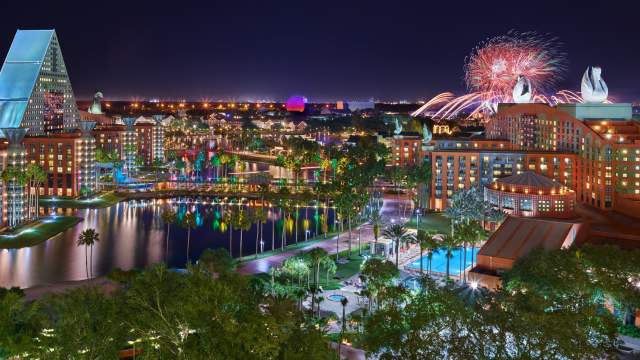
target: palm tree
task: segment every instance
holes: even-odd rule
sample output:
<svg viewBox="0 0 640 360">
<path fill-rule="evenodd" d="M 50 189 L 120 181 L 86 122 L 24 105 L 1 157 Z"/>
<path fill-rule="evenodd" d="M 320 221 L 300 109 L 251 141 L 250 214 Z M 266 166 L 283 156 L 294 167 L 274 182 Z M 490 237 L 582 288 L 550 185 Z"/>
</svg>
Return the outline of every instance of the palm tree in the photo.
<svg viewBox="0 0 640 360">
<path fill-rule="evenodd" d="M 432 273 L 432 264 L 433 256 L 438 253 L 440 253 L 440 238 L 436 237 L 432 238 L 428 245 L 427 249 L 427 255 L 426 255 L 428 262 L 428 274 L 431 275 Z"/>
<path fill-rule="evenodd" d="M 184 217 L 181 223 L 182 227 L 187 229 L 187 263 L 190 261 L 189 258 L 190 239 L 191 231 L 192 229 L 196 228 L 196 221 L 195 216 L 191 212 L 187 212 Z"/>
<path fill-rule="evenodd" d="M 219 156 L 219 161 L 222 167 L 222 177 L 225 178 L 227 177 L 227 170 L 226 165 L 230 162 L 231 158 L 231 156 L 225 153 L 221 153 Z"/>
<path fill-rule="evenodd" d="M 414 234 L 409 234 L 407 229 L 404 225 L 398 224 L 392 224 L 386 228 L 383 232 L 383 236 L 388 239 L 393 241 L 394 243 L 395 259 L 396 267 L 399 268 L 399 255 L 400 243 L 404 244 L 412 241 Z"/>
<path fill-rule="evenodd" d="M 293 294 L 297 302 L 298 311 L 302 311 L 302 304 L 307 295 L 307 291 L 304 287 L 300 287 L 295 290 Z"/>
<path fill-rule="evenodd" d="M 271 246 L 271 251 L 273 252 L 275 249 L 275 228 L 276 220 L 275 217 L 272 221 L 272 229 Z M 274 215 L 275 215 L 275 210 L 276 209 L 272 210 Z"/>
<path fill-rule="evenodd" d="M 381 230 L 384 225 L 383 219 L 379 211 L 378 210 L 374 210 L 369 217 L 369 223 L 371 224 L 374 237 L 374 256 L 377 249 L 377 242 L 380 235 Z"/>
<path fill-rule="evenodd" d="M 462 215 L 462 210 L 460 202 L 452 200 L 448 207 L 445 209 L 444 213 L 445 217 L 449 218 L 451 227 L 450 232 L 453 237 L 455 224 L 458 222 Z"/>
<path fill-rule="evenodd" d="M 87 278 L 90 278 L 89 269 L 88 258 L 87 251 L 90 246 L 91 250 L 90 260 L 91 264 L 91 277 L 93 277 L 92 270 L 92 250 L 95 243 L 99 241 L 99 235 L 93 228 L 88 228 L 80 233 L 77 243 L 77 246 L 85 246 L 85 258 L 86 272 Z"/>
<path fill-rule="evenodd" d="M 475 239 L 477 239 L 477 233 L 476 226 L 477 222 L 473 221 L 468 223 L 464 223 L 458 226 L 456 237 L 458 238 L 459 242 L 462 246 L 463 252 L 461 270 L 461 272 L 463 283 L 466 283 L 466 275 L 463 268 L 466 268 L 466 251 L 468 243 L 475 243 Z"/>
<path fill-rule="evenodd" d="M 491 209 L 488 213 L 487 220 L 488 220 L 493 223 L 494 223 L 494 227 L 497 228 L 504 220 L 506 216 L 506 215 L 503 211 L 495 209 Z"/>
<path fill-rule="evenodd" d="M 266 213 L 262 205 L 260 208 L 256 209 L 252 215 L 253 222 L 254 220 L 256 224 L 255 252 L 255 258 L 257 258 L 259 251 L 259 245 L 262 241 L 263 234 L 262 233 L 262 226 L 263 222 L 266 222 Z"/>
<path fill-rule="evenodd" d="M 178 172 L 177 179 L 177 188 L 180 189 L 181 180 L 184 171 L 186 167 L 186 165 L 185 161 L 181 159 L 177 159 L 175 162 L 175 168 L 176 168 Z"/>
<path fill-rule="evenodd" d="M 216 176 L 216 180 L 217 178 L 218 168 L 219 170 L 221 163 L 220 157 L 218 155 L 214 154 L 210 159 L 210 164 L 212 168 L 214 168 Z"/>
<path fill-rule="evenodd" d="M 309 291 L 311 294 L 311 305 L 310 307 L 312 316 L 316 315 L 315 314 L 315 310 L 314 308 L 316 300 L 316 296 L 320 291 L 319 287 L 315 286 L 316 285 L 312 285 L 309 287 Z"/>
<path fill-rule="evenodd" d="M 477 222 L 472 222 L 473 226 L 473 236 L 471 239 L 470 245 L 472 250 L 471 268 L 472 267 L 473 269 L 474 265 L 474 260 L 475 250 L 476 246 L 479 246 L 482 241 L 485 240 L 486 234 L 482 225 Z"/>
<path fill-rule="evenodd" d="M 26 166 L 25 175 L 28 180 L 28 204 L 29 202 L 28 211 L 28 218 L 31 219 L 32 211 L 35 218 L 38 219 L 39 209 L 39 192 L 40 184 L 47 179 L 47 174 L 38 164 L 31 163 Z"/>
<path fill-rule="evenodd" d="M 238 185 L 238 189 L 240 189 L 243 178 L 245 174 L 244 173 L 246 170 L 246 164 L 244 161 L 240 161 L 238 164 L 236 171 L 239 173 Z"/>
<path fill-rule="evenodd" d="M 321 248 L 317 247 L 312 249 L 308 252 L 305 255 L 312 267 L 314 276 L 314 285 L 319 288 L 319 274 L 321 265 L 327 262 L 327 260 L 332 261 L 328 254 L 326 250 Z"/>
<path fill-rule="evenodd" d="M 294 230 L 295 242 L 297 245 L 298 241 L 298 228 L 299 218 L 300 214 L 299 205 L 296 200 L 292 200 L 297 203 L 292 208 L 294 213 L 292 217 L 294 222 Z"/>
<path fill-rule="evenodd" d="M 1 176 L 4 183 L 7 184 L 8 196 L 13 196 L 23 192 L 24 188 L 23 188 L 27 183 L 27 177 L 24 170 L 12 165 L 4 169 Z M 18 204 L 13 204 L 10 208 L 10 212 L 7 213 L 9 226 L 14 227 L 24 220 L 19 207 Z"/>
<path fill-rule="evenodd" d="M 258 184 L 258 192 L 260 196 L 260 205 L 259 209 L 255 212 L 254 217 L 257 222 L 256 243 L 256 258 L 258 253 L 258 234 L 259 232 L 260 243 L 263 244 L 263 224 L 265 224 L 268 216 L 267 212 L 264 207 L 265 199 L 269 191 L 269 187 L 271 180 L 271 176 L 264 176 L 259 179 Z"/>
<path fill-rule="evenodd" d="M 167 226 L 166 240 L 165 257 L 165 261 L 168 261 L 168 247 L 170 232 L 170 226 L 175 223 L 177 218 L 176 216 L 176 212 L 171 209 L 165 209 L 161 215 L 161 217 L 164 222 Z"/>
<path fill-rule="evenodd" d="M 340 359 L 342 358 L 341 353 L 341 347 L 343 340 L 344 334 L 346 330 L 346 305 L 348 304 L 348 300 L 347 298 L 343 296 L 340 302 L 341 302 L 342 308 L 342 326 L 340 334 L 340 340 L 338 343 L 338 358 Z"/>
<path fill-rule="evenodd" d="M 446 262 L 446 279 L 449 280 L 450 270 L 450 259 L 452 258 L 453 250 L 458 247 L 458 239 L 453 236 L 444 234 L 442 237 L 441 244 L 445 250 Z"/>
<path fill-rule="evenodd" d="M 234 210 L 231 204 L 230 203 L 224 213 L 224 222 L 228 225 L 229 233 L 229 254 L 233 254 L 232 250 L 233 236 L 233 228 L 234 224 L 236 221 L 236 215 Z"/>
<path fill-rule="evenodd" d="M 328 287 L 329 283 L 329 276 L 330 274 L 334 275 L 337 271 L 337 266 L 335 262 L 331 257 L 327 256 L 322 263 L 322 264 L 325 269 L 325 273 L 326 275 L 325 279 L 325 283 Z"/>
<path fill-rule="evenodd" d="M 328 170 L 331 169 L 331 160 L 327 158 L 324 158 L 320 163 L 320 167 L 323 171 L 323 183 L 326 183 L 326 175 Z"/>
<path fill-rule="evenodd" d="M 432 247 L 434 243 L 433 237 L 436 235 L 436 232 L 432 230 L 429 231 L 419 230 L 414 240 L 414 242 L 418 244 L 420 249 L 420 273 L 422 274 L 424 273 L 423 266 L 423 255 L 424 251 L 429 251 Z"/>
<path fill-rule="evenodd" d="M 249 214 L 241 209 L 238 214 L 238 222 L 237 224 L 240 231 L 239 255 L 239 257 L 242 258 L 243 244 L 243 232 L 248 230 L 251 228 L 252 224 L 251 220 L 249 218 Z"/>
<path fill-rule="evenodd" d="M 36 220 L 39 216 L 39 198 L 40 194 L 39 190 L 42 183 L 47 180 L 47 176 L 48 176 L 47 172 L 42 169 L 42 167 L 38 166 L 34 171 L 33 177 L 34 177 L 35 186 L 36 190 L 35 198 L 36 214 Z"/>
</svg>

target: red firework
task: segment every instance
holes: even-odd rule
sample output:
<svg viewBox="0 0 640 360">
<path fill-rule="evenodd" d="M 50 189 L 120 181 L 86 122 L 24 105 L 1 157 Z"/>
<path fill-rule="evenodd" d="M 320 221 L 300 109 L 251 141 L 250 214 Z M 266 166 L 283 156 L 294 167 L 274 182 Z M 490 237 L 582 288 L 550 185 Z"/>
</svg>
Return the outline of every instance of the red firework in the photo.
<svg viewBox="0 0 640 360">
<path fill-rule="evenodd" d="M 474 49 L 465 64 L 465 82 L 470 92 L 478 93 L 485 104 L 490 105 L 511 100 L 513 87 L 520 75 L 527 77 L 531 82 L 534 93 L 542 93 L 550 90 L 561 76 L 566 67 L 564 54 L 559 51 L 559 45 L 554 38 L 549 38 L 530 32 L 524 33 L 510 32 L 506 35 L 492 38 L 482 43 Z"/>
</svg>

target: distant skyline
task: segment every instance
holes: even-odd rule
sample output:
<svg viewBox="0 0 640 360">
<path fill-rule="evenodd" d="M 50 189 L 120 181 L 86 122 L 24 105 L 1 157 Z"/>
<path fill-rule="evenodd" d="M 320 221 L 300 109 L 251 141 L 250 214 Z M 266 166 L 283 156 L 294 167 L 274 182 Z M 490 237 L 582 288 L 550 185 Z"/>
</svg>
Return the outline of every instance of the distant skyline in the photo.
<svg viewBox="0 0 640 360">
<path fill-rule="evenodd" d="M 232 100 L 265 99 L 283 100 L 292 95 L 304 95 L 312 101 L 359 100 L 369 99 L 414 101 L 431 97 L 443 91 L 464 92 L 463 67 L 465 58 L 477 44 L 489 37 L 503 34 L 510 30 L 533 31 L 558 37 L 568 58 L 568 70 L 557 87 L 578 90 L 581 76 L 588 65 L 600 65 L 612 97 L 617 101 L 640 101 L 639 29 L 637 25 L 640 4 L 633 2 L 575 2 L 539 1 L 530 7 L 518 6 L 515 1 L 429 3 L 425 1 L 395 2 L 372 1 L 278 2 L 251 1 L 237 2 L 185 2 L 184 7 L 146 1 L 82 3 L 69 6 L 67 2 L 8 2 L 0 14 L 0 56 L 5 57 L 16 29 L 56 28 L 75 94 L 78 99 L 89 99 L 97 89 L 108 99 L 121 100 L 141 99 Z"/>
</svg>

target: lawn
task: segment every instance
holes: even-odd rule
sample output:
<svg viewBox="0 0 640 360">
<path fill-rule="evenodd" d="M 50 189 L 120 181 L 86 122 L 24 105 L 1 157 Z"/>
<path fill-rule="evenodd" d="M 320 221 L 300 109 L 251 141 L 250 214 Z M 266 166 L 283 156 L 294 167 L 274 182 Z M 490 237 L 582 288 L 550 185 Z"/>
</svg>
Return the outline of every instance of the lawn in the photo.
<svg viewBox="0 0 640 360">
<path fill-rule="evenodd" d="M 0 249 L 8 249 L 28 247 L 38 244 L 47 240 L 65 230 L 74 226 L 84 219 L 72 216 L 58 216 L 54 218 L 49 217 L 38 220 L 35 222 L 16 228 L 13 232 L 0 234 Z"/>
<path fill-rule="evenodd" d="M 434 230 L 445 233 L 450 233 L 450 221 L 443 213 L 433 212 L 428 213 L 424 214 L 420 217 L 420 230 Z M 409 222 L 406 223 L 406 227 L 415 229 L 416 225 L 416 217 L 412 216 Z"/>
<path fill-rule="evenodd" d="M 364 257 L 357 255 L 357 246 L 354 246 L 351 257 L 347 263 L 341 264 L 337 264 L 337 270 L 335 274 L 327 280 L 326 275 L 326 271 L 324 267 L 320 267 L 320 278 L 319 285 L 325 290 L 333 290 L 341 288 L 343 286 L 341 282 L 357 274 L 360 270 L 361 265 L 364 260 Z M 265 273 L 260 273 L 252 276 L 266 282 L 270 282 L 271 279 L 269 274 Z M 343 251 L 339 253 L 341 259 L 345 259 L 347 255 L 347 251 Z M 332 254 L 332 258 L 334 258 L 336 254 Z"/>
<path fill-rule="evenodd" d="M 125 199 L 125 197 L 111 192 L 107 192 L 88 199 L 76 199 L 68 197 L 62 197 L 58 196 L 52 197 L 42 197 L 40 200 L 40 204 L 46 207 L 75 208 L 81 209 L 88 208 L 105 208 L 116 204 Z"/>
</svg>

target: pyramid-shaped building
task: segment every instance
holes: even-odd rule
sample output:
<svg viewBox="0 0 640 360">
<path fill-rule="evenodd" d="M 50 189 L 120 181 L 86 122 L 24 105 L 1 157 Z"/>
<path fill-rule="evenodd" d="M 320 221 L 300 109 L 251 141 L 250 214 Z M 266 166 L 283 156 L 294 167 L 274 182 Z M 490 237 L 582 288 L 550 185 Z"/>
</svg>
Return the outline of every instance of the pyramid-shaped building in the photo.
<svg viewBox="0 0 640 360">
<path fill-rule="evenodd" d="M 17 30 L 7 56 L 0 72 L 0 128 L 14 128 L 19 127 L 28 128 L 31 135 L 43 135 L 72 130 L 76 127 L 79 115 L 72 89 L 55 30 Z"/>
</svg>

